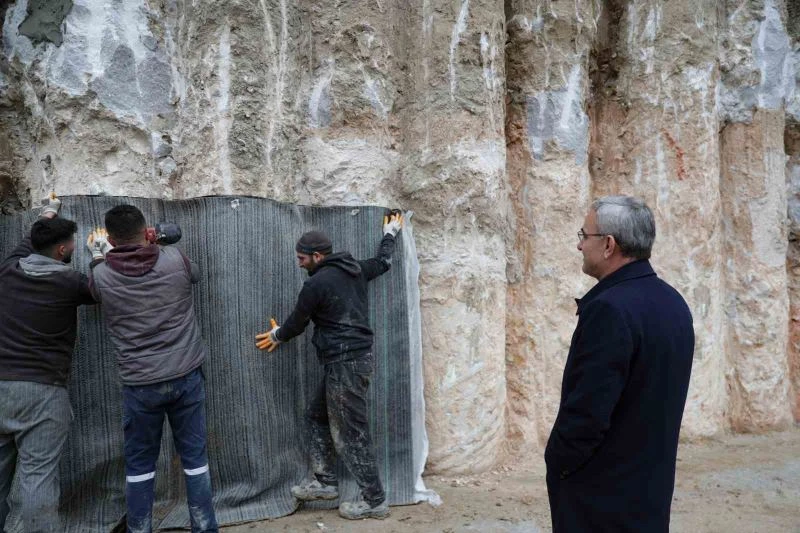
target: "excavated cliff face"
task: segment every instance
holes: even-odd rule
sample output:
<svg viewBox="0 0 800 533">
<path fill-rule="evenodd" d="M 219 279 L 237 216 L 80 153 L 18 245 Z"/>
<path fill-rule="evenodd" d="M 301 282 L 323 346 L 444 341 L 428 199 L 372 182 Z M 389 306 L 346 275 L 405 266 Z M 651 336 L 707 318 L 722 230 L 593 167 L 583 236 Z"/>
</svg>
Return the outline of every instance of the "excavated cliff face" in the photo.
<svg viewBox="0 0 800 533">
<path fill-rule="evenodd" d="M 580 273 L 576 234 L 591 198 L 609 193 L 644 196 L 656 213 L 658 233 L 653 260 L 656 270 L 682 292 L 694 311 L 697 349 L 683 432 L 688 437 L 783 428 L 800 414 L 800 139 L 800 3 L 793 0 L 679 1 L 649 0 L 373 0 L 365 1 L 255 0 L 222 2 L 178 0 L 22 0 L 0 3 L 4 18 L 0 56 L 0 210 L 11 211 L 32 205 L 47 192 L 183 198 L 207 194 L 258 195 L 285 201 L 325 205 L 374 203 L 413 210 L 419 258 L 431 472 L 477 472 L 511 456 L 536 457 L 557 411 L 561 374 L 575 320 L 575 302 L 594 282 Z"/>
<path fill-rule="evenodd" d="M 590 287 L 590 280 L 581 274 L 576 234 L 580 227 L 592 193 L 588 164 L 590 121 L 585 108 L 590 86 L 589 69 L 592 43 L 597 33 L 597 22 L 602 10 L 599 2 L 530 2 L 522 0 L 507 3 L 507 104 L 506 109 L 507 169 L 515 232 L 508 265 L 507 372 L 509 399 L 509 444 L 518 452 L 530 451 L 546 439 L 557 412 L 562 372 L 575 319 L 575 299 Z"/>
</svg>

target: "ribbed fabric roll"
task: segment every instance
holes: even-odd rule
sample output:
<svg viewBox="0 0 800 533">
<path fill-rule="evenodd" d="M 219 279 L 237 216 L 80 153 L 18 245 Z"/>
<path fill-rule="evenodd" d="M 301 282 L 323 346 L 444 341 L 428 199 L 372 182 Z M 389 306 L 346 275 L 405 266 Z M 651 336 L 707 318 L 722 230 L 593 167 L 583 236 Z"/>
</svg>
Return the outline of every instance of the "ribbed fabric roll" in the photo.
<svg viewBox="0 0 800 533">
<path fill-rule="evenodd" d="M 210 354 L 203 368 L 206 378 L 209 459 L 218 521 L 221 525 L 284 516 L 296 510 L 289 488 L 308 474 L 302 431 L 302 416 L 307 400 L 323 374 L 311 344 L 312 324 L 305 334 L 270 354 L 256 349 L 253 336 L 267 329 L 272 315 L 280 322 L 290 313 L 307 273 L 296 266 L 295 244 L 304 231 L 322 230 L 332 239 L 334 251 L 349 250 L 358 259 L 374 256 L 382 236 L 381 225 L 385 207 L 305 207 L 246 197 L 207 197 L 182 201 L 113 197 L 75 197 L 63 197 L 62 216 L 79 224 L 73 267 L 87 272 L 90 258 L 83 244 L 90 228 L 102 225 L 104 213 L 115 205 L 128 202 L 142 209 L 149 223 L 176 222 L 183 228 L 183 239 L 178 245 L 201 267 L 202 279 L 194 291 L 198 319 Z M 98 308 L 81 309 L 79 333 L 69 390 L 75 417 L 61 466 L 63 515 L 69 532 L 108 532 L 123 517 L 125 480 L 122 450 L 121 395 L 114 354 Z M 414 438 L 424 438 L 424 417 L 412 416 L 412 390 L 416 406 L 422 405 L 420 386 L 412 386 L 412 357 L 422 357 L 418 349 L 409 349 L 418 331 L 419 318 L 410 321 L 410 312 L 419 312 L 418 302 L 410 302 L 406 283 L 417 281 L 405 272 L 417 259 L 406 255 L 401 231 L 391 270 L 370 285 L 370 322 L 375 333 L 376 372 L 371 389 L 370 418 L 382 478 L 392 505 L 414 504 L 419 465 L 424 458 L 414 457 Z M 166 430 L 156 474 L 157 499 L 153 525 L 163 528 L 188 527 L 182 467 Z M 9 254 L 36 217 L 35 212 L 0 217 L 0 255 Z M 342 469 L 341 497 L 354 500 L 358 489 Z M 19 516 L 12 511 L 9 532 L 20 531 Z"/>
</svg>

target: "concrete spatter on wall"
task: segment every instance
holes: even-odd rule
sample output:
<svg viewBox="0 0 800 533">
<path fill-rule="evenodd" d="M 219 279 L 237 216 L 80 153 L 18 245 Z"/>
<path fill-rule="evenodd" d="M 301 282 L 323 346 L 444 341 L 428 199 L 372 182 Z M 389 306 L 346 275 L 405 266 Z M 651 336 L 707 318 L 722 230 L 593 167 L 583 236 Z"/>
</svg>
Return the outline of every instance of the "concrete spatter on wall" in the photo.
<svg viewBox="0 0 800 533">
<path fill-rule="evenodd" d="M 399 66 L 405 59 L 404 38 L 391 22 L 397 15 L 395 5 L 385 6 L 376 3 L 342 6 L 330 14 L 314 2 L 301 3 L 301 17 L 309 26 L 309 50 L 303 60 L 305 69 L 303 85 L 307 95 L 304 105 L 304 122 L 307 126 L 300 147 L 299 176 L 295 177 L 296 199 L 302 203 L 343 204 L 374 203 L 389 204 L 398 202 L 396 195 L 400 154 L 396 124 L 398 118 L 394 104 L 404 83 Z"/>
<path fill-rule="evenodd" d="M 718 123 L 715 96 L 717 54 L 715 36 L 708 28 L 717 26 L 716 2 L 685 3 L 636 0 L 616 3 L 603 30 L 611 42 L 597 46 L 593 76 L 599 85 L 591 100 L 592 138 L 590 147 L 593 197 L 608 194 L 636 194 L 646 199 L 655 212 L 658 232 L 652 261 L 658 273 L 680 290 L 693 310 L 697 341 L 692 379 L 684 422 L 684 436 L 712 435 L 725 429 L 724 344 L 724 316 L 719 297 L 723 289 L 720 223 Z"/>
<path fill-rule="evenodd" d="M 474 473 L 513 454 L 532 458 L 548 434 L 557 409 L 562 368 L 575 322 L 573 301 L 593 284 L 582 273 L 574 239 L 592 195 L 627 193 L 643 195 L 656 211 L 658 228 L 654 264 L 661 275 L 682 290 L 694 312 L 698 346 L 683 435 L 691 437 L 716 434 L 729 428 L 759 430 L 784 425 L 787 405 L 765 400 L 787 390 L 789 366 L 783 358 L 786 291 L 795 305 L 798 269 L 790 246 L 788 280 L 778 264 L 786 247 L 783 200 L 774 175 L 783 164 L 779 117 L 800 122 L 800 34 L 791 16 L 795 0 L 666 1 L 662 0 L 442 0 L 321 3 L 309 0 L 196 1 L 190 0 L 75 0 L 62 26 L 63 44 L 34 44 L 17 29 L 27 15 L 28 0 L 18 0 L 5 12 L 0 62 L 0 209 L 17 209 L 54 188 L 61 194 L 106 193 L 178 198 L 209 194 L 250 194 L 319 205 L 376 203 L 414 209 L 420 268 L 431 471 Z M 798 356 L 792 355 L 792 377 L 798 388 Z M 737 150 L 741 138 L 762 150 Z M 795 181 L 792 156 L 786 179 Z"/>
<path fill-rule="evenodd" d="M 509 102 L 507 108 L 508 176 L 515 222 L 515 233 L 509 243 L 509 283 L 507 292 L 506 365 L 509 395 L 509 444 L 514 452 L 524 455 L 544 442 L 551 428 L 558 406 L 561 375 L 575 321 L 575 299 L 589 287 L 588 281 L 580 272 L 580 256 L 575 247 L 589 195 L 588 156 L 588 123 L 583 104 L 587 96 L 589 52 L 600 10 L 599 2 L 560 3 L 519 1 L 507 4 L 509 42 L 506 61 Z"/>
<path fill-rule="evenodd" d="M 51 44 L 36 45 L 19 33 L 19 26 L 26 16 L 27 1 L 21 0 L 6 11 L 3 32 L 3 53 L 9 64 L 9 70 L 22 92 L 21 113 L 9 117 L 6 127 L 19 137 L 32 136 L 35 142 L 31 148 L 34 152 L 21 171 L 35 198 L 52 188 L 69 187 L 71 192 L 170 196 L 169 176 L 155 175 L 150 133 L 169 128 L 172 122 L 171 75 L 168 59 L 148 27 L 153 15 L 142 2 L 133 1 L 113 5 L 85 0 L 76 0 L 64 21 L 64 42 L 59 48 Z"/>
<path fill-rule="evenodd" d="M 728 334 L 727 353 L 729 361 L 728 384 L 730 399 L 728 410 L 733 430 L 752 431 L 785 427 L 790 423 L 789 386 L 787 355 L 788 299 L 786 270 L 787 242 L 786 225 L 785 160 L 783 154 L 783 112 L 757 109 L 750 124 L 737 123 L 728 125 L 723 129 L 721 146 L 722 166 L 721 186 L 725 221 L 726 313 Z"/>
<path fill-rule="evenodd" d="M 795 67 L 791 51 L 791 41 L 785 29 L 786 4 L 776 0 L 729 2 L 723 24 L 725 38 L 721 52 L 722 77 L 721 92 L 738 94 L 741 101 L 732 107 L 728 98 L 720 98 L 720 115 L 730 121 L 721 131 L 721 186 L 723 205 L 725 272 L 726 353 L 728 360 L 726 374 L 729 397 L 728 421 L 734 430 L 754 431 L 784 427 L 790 419 L 787 353 L 788 314 L 787 243 L 784 126 L 786 106 L 794 96 Z M 750 47 L 734 46 L 737 42 L 748 43 Z"/>
<path fill-rule="evenodd" d="M 727 2 L 724 17 L 721 22 L 720 64 L 724 75 L 718 88 L 721 117 L 734 122 L 749 122 L 753 107 L 775 109 L 788 108 L 795 95 L 796 53 L 792 52 L 793 45 L 785 26 L 786 14 L 784 1 L 776 0 L 751 0 L 746 2 Z"/>
<path fill-rule="evenodd" d="M 495 81 L 505 79 L 503 5 L 498 0 L 476 0 L 453 2 L 426 0 L 419 11 L 410 12 L 408 66 L 412 81 L 412 89 L 399 100 L 404 154 L 399 185 L 404 204 L 414 206 L 421 271 L 421 303 L 423 318 L 423 350 L 428 355 L 425 371 L 427 417 L 431 443 L 429 468 L 436 471 L 469 472 L 485 469 L 501 458 L 505 432 L 506 385 L 504 372 L 506 219 L 505 156 L 502 84 Z"/>
<path fill-rule="evenodd" d="M 27 15 L 25 19 L 19 26 L 19 32 L 29 38 L 35 43 L 49 41 L 60 47 L 63 41 L 61 26 L 66 15 L 72 7 L 72 0 L 29 0 L 27 8 Z"/>
<path fill-rule="evenodd" d="M 788 352 L 789 376 L 793 393 L 792 408 L 795 420 L 800 422 L 800 123 L 792 122 L 787 125 L 784 134 L 785 152 L 787 156 L 786 169 L 786 178 L 788 198 L 788 219 L 789 217 L 787 263 L 789 307 L 789 337 Z"/>
</svg>

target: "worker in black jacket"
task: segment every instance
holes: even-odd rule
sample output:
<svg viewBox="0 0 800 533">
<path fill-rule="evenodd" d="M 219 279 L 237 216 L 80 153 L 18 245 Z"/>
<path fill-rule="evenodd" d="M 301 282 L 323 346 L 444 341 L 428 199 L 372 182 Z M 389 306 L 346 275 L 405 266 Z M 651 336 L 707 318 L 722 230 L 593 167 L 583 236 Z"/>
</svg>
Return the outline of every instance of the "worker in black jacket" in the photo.
<svg viewBox="0 0 800 533">
<path fill-rule="evenodd" d="M 374 367 L 372 350 L 373 334 L 368 322 L 367 283 L 389 270 L 396 237 L 402 226 L 402 215 L 398 213 L 384 218 L 384 234 L 377 257 L 357 262 L 349 252 L 334 253 L 331 241 L 325 234 L 315 231 L 305 233 L 296 244 L 298 264 L 310 274 L 299 295 L 295 310 L 281 327 L 273 321 L 271 330 L 256 337 L 258 348 L 272 352 L 279 344 L 302 333 L 311 320 L 315 326 L 313 340 L 320 362 L 325 366 L 325 375 L 306 411 L 307 437 L 314 478 L 292 488 L 292 493 L 298 500 L 307 501 L 337 499 L 338 483 L 334 468 L 334 460 L 337 453 L 361 488 L 361 497 L 358 502 L 342 502 L 338 510 L 341 516 L 348 519 L 385 518 L 389 512 L 386 496 L 379 477 L 368 422 L 367 394 Z"/>
<path fill-rule="evenodd" d="M 69 266 L 75 247 L 76 222 L 57 217 L 62 202 L 53 195 L 48 200 L 30 233 L 0 265 L 0 293 L 4 296 L 0 309 L 0 531 L 6 530 L 9 511 L 8 496 L 15 477 L 18 484 L 24 532 L 63 532 L 58 516 L 59 496 L 59 462 L 73 416 L 67 387 L 78 325 L 77 307 L 94 303 L 86 277 Z"/>
</svg>

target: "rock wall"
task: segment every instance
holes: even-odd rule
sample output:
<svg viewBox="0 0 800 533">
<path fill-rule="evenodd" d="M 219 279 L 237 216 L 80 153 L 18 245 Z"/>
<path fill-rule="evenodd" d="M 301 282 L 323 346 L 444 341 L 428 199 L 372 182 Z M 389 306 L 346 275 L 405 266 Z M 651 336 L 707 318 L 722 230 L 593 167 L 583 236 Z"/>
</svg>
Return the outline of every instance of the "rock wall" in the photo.
<svg viewBox="0 0 800 533">
<path fill-rule="evenodd" d="M 715 31 L 718 21 L 715 0 L 696 2 L 616 2 L 615 9 L 606 11 L 605 31 L 614 46 L 598 48 L 594 76 L 601 89 L 590 104 L 593 121 L 592 156 L 593 196 L 599 196 L 622 191 L 642 196 L 655 211 L 658 238 L 653 261 L 657 271 L 677 287 L 692 307 L 697 340 L 685 424 L 694 435 L 712 435 L 724 429 L 725 387 L 724 317 L 720 295 L 724 293 L 720 195 L 719 128 L 714 86 L 719 78 Z"/>
<path fill-rule="evenodd" d="M 564 361 L 575 321 L 573 300 L 593 285 L 581 272 L 576 233 L 592 197 L 621 192 L 644 196 L 656 212 L 658 232 L 653 262 L 658 272 L 682 291 L 694 313 L 698 345 L 683 432 L 687 438 L 782 428 L 800 416 L 800 207 L 800 4 L 795 0 L 572 0 L 379 0 L 316 2 L 305 0 L 234 0 L 227 2 L 176 0 L 20 0 L 0 2 L 4 18 L 0 56 L 0 210 L 27 208 L 47 192 L 183 198 L 211 194 L 245 194 L 319 205 L 375 203 L 413 210 L 419 255 L 430 472 L 478 472 L 510 458 L 537 458 L 555 416 Z"/>
<path fill-rule="evenodd" d="M 788 360 L 790 372 L 791 386 L 790 391 L 793 391 L 792 406 L 795 420 L 800 420 L 800 121 L 788 122 L 784 138 L 787 157 L 786 174 L 789 212 L 788 246 L 787 263 L 789 310 L 789 327 Z"/>
</svg>

